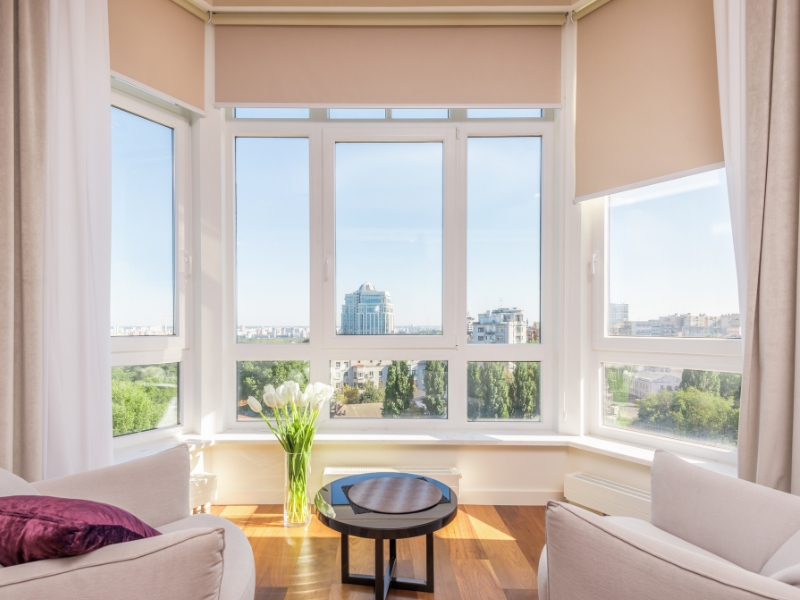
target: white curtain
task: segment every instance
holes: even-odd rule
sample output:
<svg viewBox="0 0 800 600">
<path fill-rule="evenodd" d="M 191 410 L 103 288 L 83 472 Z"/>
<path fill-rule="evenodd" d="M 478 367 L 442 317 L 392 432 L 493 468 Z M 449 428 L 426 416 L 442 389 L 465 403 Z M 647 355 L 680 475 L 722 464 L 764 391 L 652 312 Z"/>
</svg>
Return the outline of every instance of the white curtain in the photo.
<svg viewBox="0 0 800 600">
<path fill-rule="evenodd" d="M 714 11 L 719 90 L 720 99 L 724 157 L 726 168 L 729 199 L 738 282 L 739 309 L 742 337 L 745 337 L 747 290 L 747 232 L 745 166 L 746 136 L 746 89 L 745 0 L 714 0 Z"/>
<path fill-rule="evenodd" d="M 43 474 L 46 479 L 105 466 L 112 462 L 112 435 L 110 389 L 110 318 L 111 180 L 110 77 L 107 0 L 49 0 L 50 12 L 48 86 L 48 184 L 45 208 L 44 308 L 43 340 L 44 362 L 44 441 Z"/>
</svg>

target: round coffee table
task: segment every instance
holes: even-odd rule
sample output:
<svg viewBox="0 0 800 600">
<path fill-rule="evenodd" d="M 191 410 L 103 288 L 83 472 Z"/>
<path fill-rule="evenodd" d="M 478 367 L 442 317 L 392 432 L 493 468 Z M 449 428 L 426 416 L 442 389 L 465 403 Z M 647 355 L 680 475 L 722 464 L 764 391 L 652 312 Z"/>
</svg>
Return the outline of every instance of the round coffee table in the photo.
<svg viewBox="0 0 800 600">
<path fill-rule="evenodd" d="M 385 600 L 390 588 L 424 592 L 434 592 L 434 546 L 433 533 L 443 528 L 455 519 L 458 508 L 457 496 L 451 488 L 433 479 L 405 473 L 369 473 L 338 479 L 327 486 L 328 490 L 320 490 L 320 497 L 333 508 L 335 517 L 317 509 L 317 516 L 322 523 L 341 534 L 341 569 L 342 583 L 374 586 L 376 600 Z M 431 508 L 417 512 L 402 514 L 388 514 L 368 511 L 351 503 L 346 493 L 350 487 L 367 480 L 387 477 L 406 477 L 422 479 L 437 486 L 442 493 L 442 501 Z M 426 581 L 391 576 L 396 560 L 396 540 L 415 537 L 426 535 Z M 349 536 L 353 536 L 375 540 L 375 576 L 349 573 Z M 384 542 L 389 539 L 389 563 L 384 571 Z"/>
</svg>

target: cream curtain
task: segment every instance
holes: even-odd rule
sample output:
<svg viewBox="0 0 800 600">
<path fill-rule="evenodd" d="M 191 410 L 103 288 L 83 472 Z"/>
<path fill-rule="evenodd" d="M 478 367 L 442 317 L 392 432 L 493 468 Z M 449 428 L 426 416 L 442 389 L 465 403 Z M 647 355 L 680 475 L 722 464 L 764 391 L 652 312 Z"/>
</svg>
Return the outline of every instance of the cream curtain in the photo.
<svg viewBox="0 0 800 600">
<path fill-rule="evenodd" d="M 108 17 L 106 0 L 49 0 L 50 20 L 47 101 L 48 105 L 48 178 L 45 211 L 44 280 L 43 418 L 44 424 L 43 478 L 50 478 L 106 466 L 112 462 L 111 376 L 110 357 L 111 144 Z"/>
<path fill-rule="evenodd" d="M 42 290 L 46 136 L 45 114 L 48 8 L 47 3 L 27 0 L 1 0 L 0 5 L 0 145 L 0 466 L 30 480 L 41 478 L 42 458 L 42 360 Z"/>
<path fill-rule="evenodd" d="M 741 401 L 739 444 L 739 474 L 742 478 L 784 491 L 800 494 L 800 331 L 800 308 L 798 292 L 800 260 L 800 39 L 800 3 L 796 0 L 748 0 L 746 19 L 747 53 L 747 158 L 748 290 L 744 374 Z"/>
</svg>

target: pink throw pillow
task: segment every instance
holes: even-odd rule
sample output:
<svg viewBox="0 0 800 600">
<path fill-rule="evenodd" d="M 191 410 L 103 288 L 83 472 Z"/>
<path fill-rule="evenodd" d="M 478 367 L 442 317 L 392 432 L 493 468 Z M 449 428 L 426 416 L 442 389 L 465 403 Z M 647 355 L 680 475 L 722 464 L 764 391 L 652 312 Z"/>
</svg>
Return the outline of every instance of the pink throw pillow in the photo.
<svg viewBox="0 0 800 600">
<path fill-rule="evenodd" d="M 0 497 L 0 565 L 6 567 L 44 559 L 69 557 L 84 554 L 111 544 L 142 539 L 161 534 L 125 510 L 106 504 L 85 500 L 33 495 Z"/>
</svg>

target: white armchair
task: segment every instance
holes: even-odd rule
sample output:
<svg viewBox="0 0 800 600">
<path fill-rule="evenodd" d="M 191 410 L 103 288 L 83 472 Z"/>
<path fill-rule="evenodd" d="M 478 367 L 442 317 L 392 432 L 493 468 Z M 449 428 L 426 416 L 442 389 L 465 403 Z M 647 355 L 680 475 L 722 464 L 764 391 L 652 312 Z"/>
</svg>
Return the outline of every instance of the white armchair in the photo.
<svg viewBox="0 0 800 600">
<path fill-rule="evenodd" d="M 92 500 L 114 505 L 126 510 L 161 532 L 161 536 L 108 546 L 82 556 L 38 561 L 0 569 L 0 596 L 5 600 L 31 600 L 45 598 L 72 600 L 131 600 L 167 598 L 178 600 L 253 600 L 255 593 L 255 571 L 253 554 L 248 540 L 241 530 L 229 521 L 210 514 L 190 515 L 189 500 L 190 465 L 188 448 L 183 445 L 152 456 L 81 474 L 31 484 L 0 468 L 0 496 L 17 495 L 45 495 Z"/>
<path fill-rule="evenodd" d="M 574 506 L 557 502 L 549 502 L 546 515 L 547 543 L 539 564 L 539 600 L 673 600 L 694 598 L 708 600 L 800 599 L 800 498 L 694 466 L 668 453 L 657 451 L 652 468 L 652 495 L 651 522 L 626 517 L 602 517 Z"/>
</svg>

